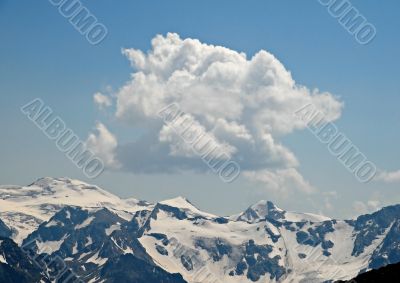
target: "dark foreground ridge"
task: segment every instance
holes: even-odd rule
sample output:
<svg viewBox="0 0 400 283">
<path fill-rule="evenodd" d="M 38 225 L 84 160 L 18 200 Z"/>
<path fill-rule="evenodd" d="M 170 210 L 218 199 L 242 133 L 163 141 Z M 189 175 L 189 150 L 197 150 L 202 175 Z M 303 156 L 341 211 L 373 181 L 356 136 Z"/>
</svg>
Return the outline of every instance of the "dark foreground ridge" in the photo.
<svg viewBox="0 0 400 283">
<path fill-rule="evenodd" d="M 363 273 L 359 275 L 353 279 L 348 281 L 338 281 L 335 283 L 342 283 L 346 282 L 353 283 L 366 283 L 389 282 L 399 282 L 400 278 L 400 263 L 395 263 L 397 264 L 391 264 L 380 268 L 375 270 L 371 270 L 367 272 Z"/>
</svg>

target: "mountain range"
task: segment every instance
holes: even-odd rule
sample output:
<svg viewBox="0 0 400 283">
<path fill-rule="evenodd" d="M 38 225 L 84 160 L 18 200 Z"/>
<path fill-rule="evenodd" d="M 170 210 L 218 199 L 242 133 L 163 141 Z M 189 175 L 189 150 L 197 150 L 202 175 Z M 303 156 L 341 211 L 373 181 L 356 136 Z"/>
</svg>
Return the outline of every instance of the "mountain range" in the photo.
<svg viewBox="0 0 400 283">
<path fill-rule="evenodd" d="M 400 205 L 389 206 L 371 214 L 361 215 L 355 219 L 339 220 L 319 215 L 286 211 L 267 201 L 260 201 L 241 213 L 224 217 L 201 211 L 188 200 L 181 197 L 154 203 L 132 199 L 122 199 L 96 186 L 72 179 L 44 177 L 27 186 L 0 185 L 0 282 L 105 282 L 294 282 L 332 282 L 338 280 L 349 280 L 364 272 L 400 262 Z"/>
</svg>

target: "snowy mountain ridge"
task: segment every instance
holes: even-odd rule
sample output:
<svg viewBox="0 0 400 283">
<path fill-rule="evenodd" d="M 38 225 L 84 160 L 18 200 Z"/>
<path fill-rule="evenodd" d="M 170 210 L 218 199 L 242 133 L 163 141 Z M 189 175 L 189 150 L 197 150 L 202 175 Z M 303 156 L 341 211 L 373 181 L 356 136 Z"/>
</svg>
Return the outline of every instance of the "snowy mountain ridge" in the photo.
<svg viewBox="0 0 400 283">
<path fill-rule="evenodd" d="M 35 252 L 46 253 L 63 258 L 67 265 L 86 282 L 153 282 L 148 278 L 153 278 L 157 283 L 161 277 L 167 282 L 319 282 L 350 279 L 365 271 L 400 261 L 400 205 L 386 207 L 372 214 L 363 215 L 354 220 L 337 220 L 322 216 L 306 213 L 289 212 L 279 208 L 269 201 L 260 201 L 238 215 L 223 217 L 201 211 L 185 198 L 179 197 L 154 204 L 134 199 L 122 199 L 98 187 L 66 178 L 43 178 L 27 186 L 0 186 L 0 237 L 10 238 L 19 244 L 33 243 Z"/>
<path fill-rule="evenodd" d="M 102 189 L 97 186 L 88 184 L 81 181 L 67 178 L 56 178 L 47 177 L 39 179 L 33 183 L 27 186 L 0 186 L 0 218 L 14 230 L 14 240 L 19 243 L 30 233 L 38 227 L 40 223 L 46 221 L 64 206 L 75 206 L 87 208 L 106 207 L 120 216 L 127 219 L 131 218 L 133 213 L 146 208 L 151 209 L 152 204 L 131 198 L 127 199 L 122 199 Z"/>
</svg>

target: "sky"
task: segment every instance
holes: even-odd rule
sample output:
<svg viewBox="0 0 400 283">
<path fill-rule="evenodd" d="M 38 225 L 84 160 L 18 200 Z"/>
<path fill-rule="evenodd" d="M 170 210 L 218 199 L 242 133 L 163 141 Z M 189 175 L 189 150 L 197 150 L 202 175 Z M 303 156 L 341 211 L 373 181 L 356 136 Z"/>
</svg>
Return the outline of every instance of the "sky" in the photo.
<svg viewBox="0 0 400 283">
<path fill-rule="evenodd" d="M 75 178 L 98 185 L 120 196 L 156 201 L 183 195 L 201 209 L 221 215 L 237 213 L 260 200 L 266 199 L 287 210 L 314 212 L 340 218 L 349 218 L 400 202 L 400 153 L 399 146 L 400 96 L 399 67 L 400 19 L 397 14 L 400 3 L 394 0 L 379 4 L 373 0 L 351 1 L 352 5 L 376 28 L 376 37 L 366 45 L 360 44 L 319 1 L 156 1 L 80 1 L 107 30 L 107 35 L 98 45 L 92 45 L 50 1 L 20 1 L 0 0 L 0 184 L 26 185 L 43 176 Z M 106 170 L 95 179 L 89 179 L 19 108 L 38 97 L 106 163 Z M 307 128 L 293 113 L 306 104 L 316 105 L 378 169 L 377 178 L 362 184 Z M 209 134 L 213 139 L 241 169 L 239 177 L 230 183 L 223 182 L 157 113 L 174 102 L 193 121 L 196 128 Z"/>
</svg>

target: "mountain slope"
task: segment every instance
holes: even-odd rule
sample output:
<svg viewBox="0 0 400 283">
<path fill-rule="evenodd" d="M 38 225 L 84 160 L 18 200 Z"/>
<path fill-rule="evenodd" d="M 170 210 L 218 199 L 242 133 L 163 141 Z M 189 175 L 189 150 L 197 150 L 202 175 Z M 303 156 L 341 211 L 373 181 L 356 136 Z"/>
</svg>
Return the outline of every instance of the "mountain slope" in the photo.
<svg viewBox="0 0 400 283">
<path fill-rule="evenodd" d="M 185 206 L 180 199 L 157 204 L 144 227 L 144 233 L 139 239 L 150 255 L 166 270 L 183 274 L 188 281 L 195 281 L 198 274 L 208 273 L 221 282 L 267 281 L 282 281 L 293 282 L 314 280 L 319 281 L 338 279 L 347 279 L 357 275 L 360 271 L 368 268 L 372 253 L 379 247 L 390 230 L 384 225 L 371 241 L 364 242 L 364 248 L 355 255 L 353 244 L 366 233 L 356 228 L 363 220 L 354 222 L 331 220 L 313 221 L 326 218 L 308 214 L 290 213 L 277 209 L 272 203 L 268 204 L 267 214 L 260 216 L 259 210 L 250 218 L 244 219 L 240 216 L 234 220 L 200 213 L 188 202 Z M 286 219 L 299 220 L 294 222 Z"/>
<path fill-rule="evenodd" d="M 66 265 L 84 282 L 115 282 L 116 278 L 109 276 L 110 270 L 116 270 L 130 267 L 124 272 L 117 272 L 117 278 L 132 278 L 137 282 L 144 282 L 151 278 L 164 278 L 165 282 L 185 282 L 181 277 L 167 272 L 157 266 L 146 252 L 136 237 L 139 228 L 138 224 L 132 227 L 131 223 L 135 220 L 128 221 L 120 217 L 106 208 L 99 208 L 83 209 L 79 207 L 65 207 L 57 213 L 48 221 L 43 223 L 31 234 L 24 240 L 23 245 L 28 246 L 37 254 L 52 258 L 59 257 L 64 259 Z"/>
</svg>

